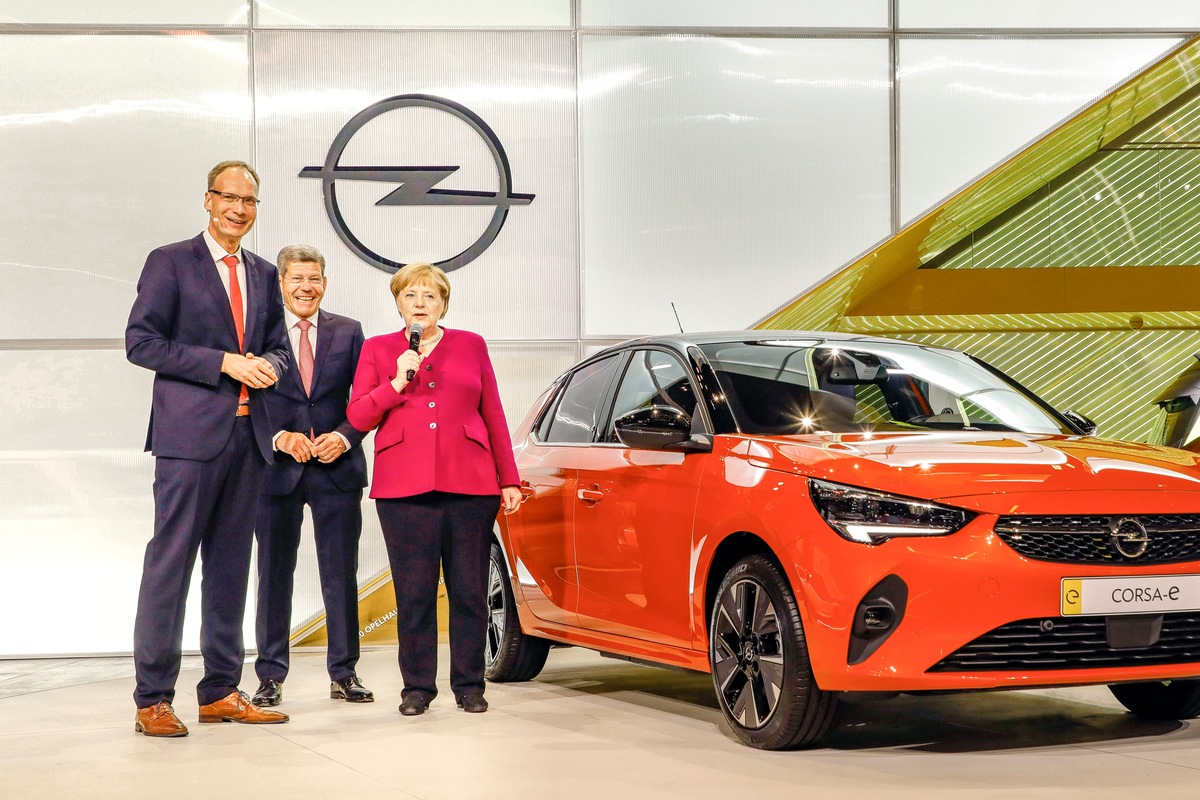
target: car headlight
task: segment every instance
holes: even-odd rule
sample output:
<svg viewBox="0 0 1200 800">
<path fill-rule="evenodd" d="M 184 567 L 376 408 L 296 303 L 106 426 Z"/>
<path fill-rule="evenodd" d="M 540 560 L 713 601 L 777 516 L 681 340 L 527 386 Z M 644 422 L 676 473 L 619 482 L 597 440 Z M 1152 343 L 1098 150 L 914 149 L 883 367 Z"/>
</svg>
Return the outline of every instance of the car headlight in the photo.
<svg viewBox="0 0 1200 800">
<path fill-rule="evenodd" d="M 920 537 L 948 535 L 960 529 L 975 516 L 973 513 L 924 500 L 896 495 L 815 479 L 809 479 L 810 494 L 814 504 L 825 520 L 838 534 L 851 541 L 870 544 L 879 544 L 895 537 Z"/>
</svg>

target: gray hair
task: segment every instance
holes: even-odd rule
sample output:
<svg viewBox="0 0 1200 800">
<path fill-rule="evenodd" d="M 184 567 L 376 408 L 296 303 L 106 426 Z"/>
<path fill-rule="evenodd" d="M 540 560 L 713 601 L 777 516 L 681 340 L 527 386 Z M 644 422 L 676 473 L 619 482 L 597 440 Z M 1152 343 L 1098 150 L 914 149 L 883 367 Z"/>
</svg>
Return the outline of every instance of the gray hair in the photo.
<svg viewBox="0 0 1200 800">
<path fill-rule="evenodd" d="M 324 275 L 325 267 L 325 260 L 322 254 L 315 247 L 305 244 L 295 244 L 282 247 L 277 256 L 276 263 L 281 277 L 286 275 L 287 269 L 290 264 L 298 262 L 310 262 L 315 263 L 319 266 L 321 274 Z"/>
</svg>

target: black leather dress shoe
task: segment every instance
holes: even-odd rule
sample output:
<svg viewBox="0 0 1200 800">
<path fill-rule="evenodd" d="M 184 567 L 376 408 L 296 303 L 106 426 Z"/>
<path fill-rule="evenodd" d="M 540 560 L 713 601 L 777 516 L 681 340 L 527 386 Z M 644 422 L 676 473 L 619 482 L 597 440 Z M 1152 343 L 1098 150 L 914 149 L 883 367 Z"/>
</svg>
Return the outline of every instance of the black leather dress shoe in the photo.
<svg viewBox="0 0 1200 800">
<path fill-rule="evenodd" d="M 259 686 L 251 700 L 252 704 L 259 707 L 271 707 L 280 705 L 282 698 L 282 682 L 268 679 L 261 681 Z"/>
<path fill-rule="evenodd" d="M 405 716 L 415 716 L 423 714 L 428 708 L 428 702 L 424 696 L 418 693 L 414 693 L 404 698 L 399 707 L 399 712 Z"/>
<path fill-rule="evenodd" d="M 360 679 L 355 675 L 332 682 L 330 688 L 330 699 L 343 699 L 351 703 L 368 703 L 374 701 L 374 696 L 372 692 L 364 687 Z"/>
<path fill-rule="evenodd" d="M 463 695 L 456 704 L 467 713 L 483 713 L 487 711 L 489 706 L 482 693 L 474 692 Z"/>
</svg>

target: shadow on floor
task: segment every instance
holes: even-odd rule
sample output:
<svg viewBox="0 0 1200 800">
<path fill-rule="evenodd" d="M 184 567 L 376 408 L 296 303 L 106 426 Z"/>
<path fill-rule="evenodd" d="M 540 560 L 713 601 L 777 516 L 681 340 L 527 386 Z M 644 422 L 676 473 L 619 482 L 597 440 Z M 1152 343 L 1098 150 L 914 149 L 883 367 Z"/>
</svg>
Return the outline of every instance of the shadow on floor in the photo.
<svg viewBox="0 0 1200 800">
<path fill-rule="evenodd" d="M 1095 694 L 1096 702 L 1061 698 L 1030 691 L 991 691 L 943 695 L 901 696 L 873 700 L 857 695 L 854 702 L 843 703 L 835 728 L 816 748 L 848 751 L 886 749 L 949 753 L 984 752 L 1106 743 L 1161 736 L 1189 727 L 1189 722 L 1146 720 L 1105 704 L 1112 702 L 1105 687 L 1094 687 L 1083 691 Z M 647 667 L 614 660 L 584 667 L 554 669 L 553 658 L 537 682 L 591 695 L 621 695 L 619 700 L 716 724 L 728 738 L 733 738 L 720 712 L 709 675 L 686 671 Z"/>
</svg>

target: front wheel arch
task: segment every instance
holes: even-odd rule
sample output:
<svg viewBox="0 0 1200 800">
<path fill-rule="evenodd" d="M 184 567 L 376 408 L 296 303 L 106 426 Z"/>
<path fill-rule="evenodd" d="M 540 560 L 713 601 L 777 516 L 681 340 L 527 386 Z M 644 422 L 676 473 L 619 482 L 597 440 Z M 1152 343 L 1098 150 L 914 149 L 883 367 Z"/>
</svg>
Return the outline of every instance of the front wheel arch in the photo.
<svg viewBox="0 0 1200 800">
<path fill-rule="evenodd" d="M 704 587 L 704 615 L 700 623 L 707 636 L 708 623 L 711 619 L 717 593 L 720 584 L 732 566 L 745 557 L 752 555 L 761 555 L 780 566 L 779 561 L 770 547 L 763 539 L 751 532 L 741 531 L 726 536 L 717 546 L 709 562 Z"/>
</svg>

